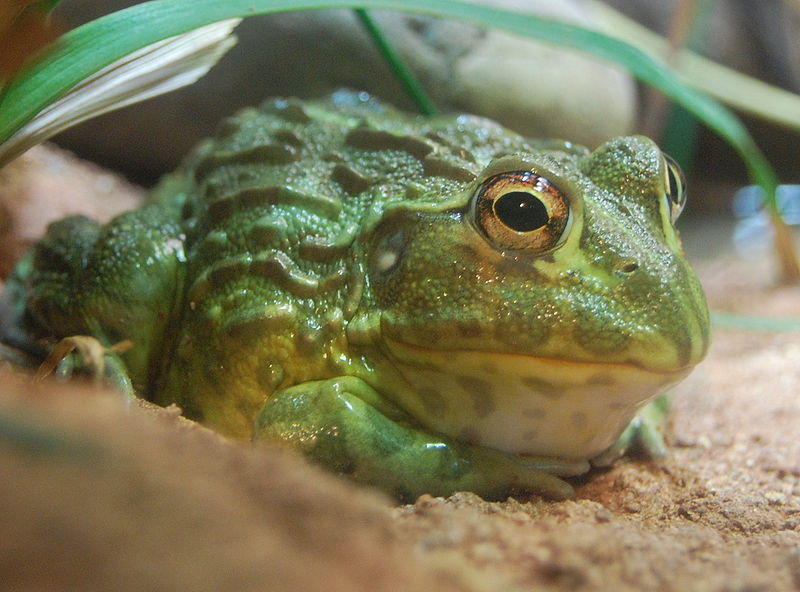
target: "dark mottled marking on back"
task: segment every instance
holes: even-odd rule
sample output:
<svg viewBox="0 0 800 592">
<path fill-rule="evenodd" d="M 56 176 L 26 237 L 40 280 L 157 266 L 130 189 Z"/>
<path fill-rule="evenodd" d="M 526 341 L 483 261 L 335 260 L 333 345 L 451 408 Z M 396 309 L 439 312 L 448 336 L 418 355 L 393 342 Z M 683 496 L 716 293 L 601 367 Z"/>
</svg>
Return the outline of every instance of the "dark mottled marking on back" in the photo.
<svg viewBox="0 0 800 592">
<path fill-rule="evenodd" d="M 423 171 L 426 176 L 438 176 L 464 182 L 471 182 L 477 178 L 476 173 L 461 165 L 445 159 L 436 157 L 429 155 L 423 159 Z"/>
<path fill-rule="evenodd" d="M 285 290 L 297 296 L 304 298 L 313 296 L 319 292 L 335 289 L 341 286 L 348 276 L 343 263 L 327 275 L 320 277 L 307 273 L 299 269 L 293 259 L 287 254 L 279 250 L 269 249 L 254 258 L 247 254 L 238 255 L 219 261 L 213 265 L 203 274 L 199 276 L 189 291 L 189 299 L 196 299 L 199 291 L 205 291 L 209 287 L 222 288 L 235 279 L 248 275 L 259 276 L 270 279 Z"/>
<path fill-rule="evenodd" d="M 453 141 L 445 135 L 438 131 L 430 131 L 425 134 L 425 137 L 441 145 L 450 148 L 456 147 Z"/>
<path fill-rule="evenodd" d="M 304 144 L 303 140 L 300 137 L 294 130 L 288 129 L 283 129 L 277 131 L 274 135 L 275 139 L 283 143 L 296 147 L 302 147 Z"/>
<path fill-rule="evenodd" d="M 289 99 L 275 99 L 267 101 L 260 106 L 262 111 L 276 115 L 289 122 L 301 124 L 306 124 L 311 122 L 311 118 L 306 111 L 301 101 L 291 98 Z"/>
<path fill-rule="evenodd" d="M 195 169 L 195 178 L 199 183 L 210 173 L 216 171 L 220 166 L 231 165 L 288 164 L 299 160 L 299 153 L 294 146 L 282 144 L 264 144 L 245 149 L 233 151 L 218 151 L 207 154 L 197 165 Z"/>
<path fill-rule="evenodd" d="M 215 252 L 223 248 L 230 240 L 227 231 L 218 229 L 210 232 L 205 235 L 198 244 L 200 249 L 209 249 Z"/>
<path fill-rule="evenodd" d="M 334 197 L 309 194 L 282 185 L 271 185 L 244 188 L 224 196 L 220 196 L 208 203 L 208 214 L 213 218 L 220 219 L 229 218 L 236 210 L 246 210 L 253 207 L 262 207 L 277 204 L 296 205 L 329 219 L 336 219 L 340 213 L 342 206 L 341 201 Z"/>
<path fill-rule="evenodd" d="M 351 167 L 344 164 L 335 164 L 332 174 L 333 180 L 340 184 L 343 189 L 350 195 L 357 195 L 368 189 L 372 185 L 372 180 L 368 177 L 358 172 Z"/>
<path fill-rule="evenodd" d="M 378 130 L 365 127 L 361 127 L 352 130 L 346 135 L 345 143 L 349 146 L 373 151 L 384 150 L 396 150 L 405 152 L 421 160 L 434 149 L 429 143 L 417 136 L 409 135 L 399 135 L 383 130 Z"/>
<path fill-rule="evenodd" d="M 301 241 L 298 247 L 298 253 L 300 257 L 312 261 L 328 263 L 339 259 L 347 253 L 355 238 L 357 230 L 349 226 L 343 233 L 333 238 L 316 236 L 304 237 Z"/>
<path fill-rule="evenodd" d="M 254 274 L 273 279 L 276 283 L 288 291 L 300 297 L 309 297 L 314 295 L 320 287 L 318 278 L 314 276 L 301 271 L 291 257 L 282 251 L 272 250 L 260 255 L 251 261 L 250 270 Z"/>
<path fill-rule="evenodd" d="M 295 320 L 294 314 L 290 311 L 281 310 L 274 306 L 268 306 L 260 310 L 246 310 L 238 312 L 229 313 L 222 327 L 223 338 L 229 339 L 239 345 L 260 339 L 267 335 L 286 330 L 294 326 Z"/>
<path fill-rule="evenodd" d="M 339 163 L 345 163 L 347 162 L 343 155 L 336 151 L 332 151 L 326 153 L 321 156 L 321 160 L 326 162 Z"/>
<path fill-rule="evenodd" d="M 448 137 L 439 131 L 434 130 L 425 133 L 425 137 L 448 149 L 452 156 L 470 163 L 477 163 L 478 161 L 474 154 L 465 147 L 456 143 L 453 139 Z"/>
<path fill-rule="evenodd" d="M 472 163 L 477 163 L 477 160 L 473 153 L 465 148 L 461 147 L 454 150 L 453 153 L 454 156 L 462 160 Z"/>
<path fill-rule="evenodd" d="M 280 244 L 287 240 L 287 225 L 284 219 L 266 216 L 261 219 L 254 222 L 247 232 L 248 239 L 256 246 L 264 246 Z"/>
<path fill-rule="evenodd" d="M 222 260 L 213 264 L 208 271 L 208 279 L 214 287 L 222 286 L 234 278 L 239 277 L 247 273 L 249 262 L 246 255 L 241 255 Z"/>
<path fill-rule="evenodd" d="M 241 128 L 241 120 L 246 116 L 256 112 L 255 108 L 246 108 L 241 111 L 235 116 L 227 117 L 221 120 L 217 125 L 215 129 L 215 137 L 222 139 L 231 136 L 239 132 Z"/>
</svg>

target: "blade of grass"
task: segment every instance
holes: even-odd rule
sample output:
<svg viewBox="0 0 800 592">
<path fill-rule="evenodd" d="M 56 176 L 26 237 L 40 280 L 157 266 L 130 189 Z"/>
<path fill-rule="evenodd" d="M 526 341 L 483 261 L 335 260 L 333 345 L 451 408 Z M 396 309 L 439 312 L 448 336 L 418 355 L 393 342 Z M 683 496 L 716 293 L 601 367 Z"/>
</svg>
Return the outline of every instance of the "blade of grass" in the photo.
<svg viewBox="0 0 800 592">
<path fill-rule="evenodd" d="M 399 79 L 407 92 L 415 102 L 420 112 L 425 115 L 431 116 L 437 113 L 435 105 L 384 35 L 377 24 L 368 12 L 363 9 L 355 9 L 355 13 L 362 26 L 370 36 L 381 54 L 387 62 L 392 70 Z"/>
<path fill-rule="evenodd" d="M 531 15 L 448 0 L 317 0 L 152 0 L 95 20 L 60 37 L 52 48 L 9 83 L 0 99 L 0 142 L 5 140 L 44 107 L 86 77 L 119 58 L 151 43 L 219 20 L 292 10 L 336 8 L 386 9 L 457 19 L 481 26 L 492 27 L 527 37 L 590 53 L 597 57 L 622 65 L 643 81 L 664 92 L 699 118 L 710 128 L 726 140 L 742 157 L 752 180 L 764 189 L 771 208 L 777 211 L 775 202 L 776 176 L 745 128 L 733 114 L 711 98 L 685 85 L 661 62 L 623 41 L 579 26 Z M 785 274 L 796 273 L 793 279 L 800 279 L 800 265 L 784 265 Z"/>
<path fill-rule="evenodd" d="M 676 73 L 684 83 L 713 97 L 731 107 L 759 118 L 800 131 L 800 95 L 779 88 L 733 70 L 690 51 L 682 51 L 674 65 Z M 668 51 L 668 41 L 598 0 L 586 0 L 605 23 L 603 30 L 608 35 L 619 38 L 658 59 L 666 55 Z M 795 1 L 800 5 L 800 0 Z"/>
<path fill-rule="evenodd" d="M 64 95 L 47 106 L 6 141 L 0 144 L 0 167 L 31 147 L 78 123 L 105 113 L 191 84 L 204 75 L 237 41 L 232 31 L 242 19 L 217 22 L 155 43 L 129 54 L 81 81 Z"/>
</svg>

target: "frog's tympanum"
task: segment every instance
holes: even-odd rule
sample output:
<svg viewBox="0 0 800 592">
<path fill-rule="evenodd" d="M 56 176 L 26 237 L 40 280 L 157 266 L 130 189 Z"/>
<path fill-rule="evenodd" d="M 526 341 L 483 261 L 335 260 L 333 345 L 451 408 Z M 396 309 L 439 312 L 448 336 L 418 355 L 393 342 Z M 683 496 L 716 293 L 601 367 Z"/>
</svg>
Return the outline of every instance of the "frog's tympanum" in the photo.
<svg viewBox="0 0 800 592">
<path fill-rule="evenodd" d="M 55 223 L 18 269 L 8 291 L 17 308 L 14 333 L 37 339 L 89 334 L 107 346 L 129 339 L 134 346 L 122 355 L 108 353 L 109 368 L 141 396 L 162 405 L 177 404 L 186 415 L 232 437 L 281 440 L 336 471 L 404 497 L 469 490 L 494 498 L 516 491 L 535 491 L 554 498 L 569 495 L 571 487 L 559 478 L 586 472 L 592 459 L 618 456 L 639 430 L 656 453 L 661 447 L 657 431 L 648 423 L 648 404 L 686 375 L 707 351 L 709 314 L 700 285 L 684 256 L 673 224 L 684 203 L 683 181 L 676 165 L 645 137 L 618 137 L 592 151 L 563 142 L 529 140 L 487 119 L 466 115 L 425 118 L 400 113 L 362 94 L 341 92 L 324 101 L 271 100 L 221 123 L 217 137 L 198 146 L 178 172 L 165 178 L 145 207 L 123 214 L 103 227 L 81 216 Z"/>
</svg>

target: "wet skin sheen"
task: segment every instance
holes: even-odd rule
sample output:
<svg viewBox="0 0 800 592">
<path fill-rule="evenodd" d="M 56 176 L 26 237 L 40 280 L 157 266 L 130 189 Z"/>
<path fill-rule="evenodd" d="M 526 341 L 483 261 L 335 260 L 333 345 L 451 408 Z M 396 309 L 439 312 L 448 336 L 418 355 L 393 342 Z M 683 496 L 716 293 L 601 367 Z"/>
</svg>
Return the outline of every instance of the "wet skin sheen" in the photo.
<svg viewBox="0 0 800 592">
<path fill-rule="evenodd" d="M 163 180 L 147 205 L 101 226 L 81 216 L 56 223 L 21 264 L 8 290 L 18 311 L 14 332 L 29 340 L 91 334 L 106 346 L 129 339 L 134 346 L 120 357 L 109 353 L 107 366 L 119 384 L 130 383 L 139 395 L 163 405 L 178 404 L 186 415 L 232 437 L 281 440 L 333 469 L 406 498 L 468 489 L 492 498 L 527 489 L 554 497 L 568 496 L 571 488 L 558 477 L 583 473 L 597 455 L 616 456 L 651 417 L 644 406 L 685 376 L 706 352 L 709 320 L 703 293 L 684 256 L 673 224 L 685 200 L 679 170 L 650 140 L 639 136 L 612 139 L 592 152 L 567 143 L 526 139 L 488 120 L 467 115 L 424 118 L 403 114 L 358 94 L 338 93 L 324 103 L 274 99 L 222 123 L 216 138 L 200 145 L 177 172 Z"/>
</svg>

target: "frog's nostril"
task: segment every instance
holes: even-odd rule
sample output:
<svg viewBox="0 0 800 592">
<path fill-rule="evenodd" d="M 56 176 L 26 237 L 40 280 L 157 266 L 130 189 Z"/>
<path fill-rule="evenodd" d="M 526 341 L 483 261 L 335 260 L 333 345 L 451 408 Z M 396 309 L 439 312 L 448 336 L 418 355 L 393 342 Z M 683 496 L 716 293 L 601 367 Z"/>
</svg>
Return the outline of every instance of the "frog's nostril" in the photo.
<svg viewBox="0 0 800 592">
<path fill-rule="evenodd" d="M 635 271 L 640 267 L 637 261 L 630 259 L 626 260 L 620 261 L 617 267 L 621 272 L 626 273 L 631 273 Z"/>
</svg>

